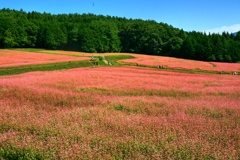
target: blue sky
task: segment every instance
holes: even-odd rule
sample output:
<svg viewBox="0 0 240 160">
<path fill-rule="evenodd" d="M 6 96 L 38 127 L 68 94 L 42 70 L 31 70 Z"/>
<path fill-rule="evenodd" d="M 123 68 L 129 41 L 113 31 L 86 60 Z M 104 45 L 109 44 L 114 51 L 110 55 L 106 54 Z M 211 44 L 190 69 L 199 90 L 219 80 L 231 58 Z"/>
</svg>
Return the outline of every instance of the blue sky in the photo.
<svg viewBox="0 0 240 160">
<path fill-rule="evenodd" d="M 135 19 L 138 18 L 146 20 L 149 19 L 154 20 L 158 22 L 163 22 L 186 31 L 199 31 L 216 32 L 220 33 L 224 30 L 230 32 L 235 32 L 240 30 L 240 0 L 0 0 L 0 9 L 5 8 L 15 9 L 18 10 L 22 9 L 25 11 L 32 11 L 45 12 L 54 14 L 65 13 L 78 13 L 80 14 L 85 13 L 89 13 L 122 17 L 131 18 Z"/>
</svg>

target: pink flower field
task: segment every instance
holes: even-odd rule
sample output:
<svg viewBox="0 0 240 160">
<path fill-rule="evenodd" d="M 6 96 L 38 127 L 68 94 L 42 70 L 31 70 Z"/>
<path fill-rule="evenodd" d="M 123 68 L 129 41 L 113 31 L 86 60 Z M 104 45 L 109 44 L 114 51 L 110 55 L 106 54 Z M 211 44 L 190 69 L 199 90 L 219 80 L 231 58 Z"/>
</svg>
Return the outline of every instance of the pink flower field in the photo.
<svg viewBox="0 0 240 160">
<path fill-rule="evenodd" d="M 240 63 L 233 63 L 213 62 L 208 62 L 189 60 L 177 58 L 168 57 L 160 56 L 156 56 L 142 55 L 132 54 L 137 58 L 133 59 L 122 60 L 122 62 L 129 63 L 137 63 L 140 65 L 152 66 L 156 66 L 160 65 L 160 66 L 164 65 L 165 67 L 174 68 L 193 69 L 199 69 L 209 71 L 219 71 L 236 72 L 240 72 Z"/>
<path fill-rule="evenodd" d="M 90 58 L 84 57 L 74 57 L 66 55 L 47 54 L 41 53 L 30 52 L 13 50 L 0 50 L 0 67 L 16 66 L 34 64 L 52 63 L 55 62 L 71 61 L 78 60 L 86 60 Z M 81 55 L 80 52 L 79 54 Z"/>
<path fill-rule="evenodd" d="M 82 68 L 58 71 L 36 72 L 30 72 L 24 74 L 0 77 L 0 160 L 2 155 L 24 155 L 24 159 L 236 159 L 240 159 L 240 76 L 224 75 L 213 75 L 180 73 L 147 68 L 129 67 L 97 67 L 95 68 Z M 208 63 L 198 64 L 211 68 Z"/>
</svg>

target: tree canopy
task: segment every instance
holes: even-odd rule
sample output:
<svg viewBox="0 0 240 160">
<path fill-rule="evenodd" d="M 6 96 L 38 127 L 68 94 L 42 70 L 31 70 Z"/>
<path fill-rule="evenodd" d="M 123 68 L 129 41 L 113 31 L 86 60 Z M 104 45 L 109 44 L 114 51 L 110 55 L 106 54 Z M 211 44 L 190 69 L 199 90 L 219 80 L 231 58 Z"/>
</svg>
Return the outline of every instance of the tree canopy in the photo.
<svg viewBox="0 0 240 160">
<path fill-rule="evenodd" d="M 240 32 L 235 36 L 232 34 L 224 32 L 223 34 L 208 34 L 194 31 L 190 32 L 186 32 L 165 23 L 158 23 L 152 20 L 128 19 L 119 17 L 88 14 L 60 14 L 56 15 L 48 13 L 41 13 L 33 11 L 29 12 L 13 10 L 4 8 L 0 10 L 0 48 L 33 48 L 56 49 L 90 52 L 126 52 L 177 57 L 182 58 L 207 61 L 236 62 L 240 61 Z"/>
</svg>

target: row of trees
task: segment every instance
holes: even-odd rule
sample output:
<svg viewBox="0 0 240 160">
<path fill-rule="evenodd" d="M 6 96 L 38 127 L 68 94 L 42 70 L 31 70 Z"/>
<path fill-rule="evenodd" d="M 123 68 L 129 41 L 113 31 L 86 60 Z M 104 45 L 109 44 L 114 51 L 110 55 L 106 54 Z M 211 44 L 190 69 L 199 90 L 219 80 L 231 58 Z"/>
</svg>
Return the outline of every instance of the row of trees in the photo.
<svg viewBox="0 0 240 160">
<path fill-rule="evenodd" d="M 170 25 L 149 20 L 145 21 L 138 19 L 129 19 L 117 17 L 88 14 L 63 14 L 53 15 L 48 13 L 28 12 L 6 9 L 2 9 L 0 12 L 0 48 L 22 48 L 35 48 L 56 49 L 71 50 L 89 52 L 127 52 L 169 56 L 191 59 L 211 61 L 218 61 L 235 62 L 240 61 L 240 32 L 235 36 L 229 33 L 217 34 L 209 34 L 197 32 L 188 32 L 175 28 Z"/>
</svg>

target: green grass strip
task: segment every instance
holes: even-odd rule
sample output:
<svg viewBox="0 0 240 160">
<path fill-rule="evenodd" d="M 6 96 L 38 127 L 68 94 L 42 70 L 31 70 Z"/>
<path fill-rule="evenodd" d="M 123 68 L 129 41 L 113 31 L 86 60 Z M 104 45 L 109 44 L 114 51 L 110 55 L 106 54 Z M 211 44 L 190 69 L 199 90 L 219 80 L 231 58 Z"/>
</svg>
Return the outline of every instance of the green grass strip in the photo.
<svg viewBox="0 0 240 160">
<path fill-rule="evenodd" d="M 37 48 L 11 48 L 10 50 L 24 51 L 27 52 L 38 52 L 45 51 L 45 49 Z"/>
<path fill-rule="evenodd" d="M 67 69 L 83 67 L 89 67 L 93 66 L 92 62 L 88 61 L 71 61 L 67 62 L 51 63 L 46 64 L 30 65 L 21 66 L 7 67 L 0 68 L 0 76 L 9 75 L 19 74 L 28 72 L 37 71 L 49 71 L 58 70 Z"/>
<path fill-rule="evenodd" d="M 21 66 L 3 67 L 0 68 L 0 76 L 11 75 L 18 74 L 35 71 L 50 71 L 57 70 L 68 69 L 84 67 L 91 67 L 95 64 L 97 64 L 94 62 L 98 62 L 98 65 L 102 66 L 106 66 L 106 65 L 103 61 L 99 60 L 95 60 L 97 61 L 75 61 L 61 62 L 44 64 L 28 65 Z M 118 65 L 117 61 L 120 60 L 125 59 L 134 58 L 133 56 L 123 55 L 116 55 L 112 56 L 106 56 L 105 59 L 109 61 L 114 65 Z"/>
<path fill-rule="evenodd" d="M 219 71 L 203 70 L 197 68 L 195 69 L 178 68 L 171 68 L 166 66 L 163 68 L 157 68 L 157 66 L 153 66 L 138 64 L 137 66 L 140 67 L 148 68 L 152 68 L 158 70 L 177 72 L 184 73 L 200 74 L 228 74 L 228 75 L 233 73 L 229 71 Z M 136 65 L 136 63 L 127 62 L 123 62 L 122 64 L 121 62 L 121 65 L 128 66 L 136 66 Z"/>
<path fill-rule="evenodd" d="M 118 54 L 118 55 L 109 56 L 105 56 L 105 60 L 109 61 L 112 65 L 122 65 L 119 63 L 117 63 L 117 61 L 125 59 L 131 59 L 136 57 L 129 55 L 122 55 Z"/>
</svg>

